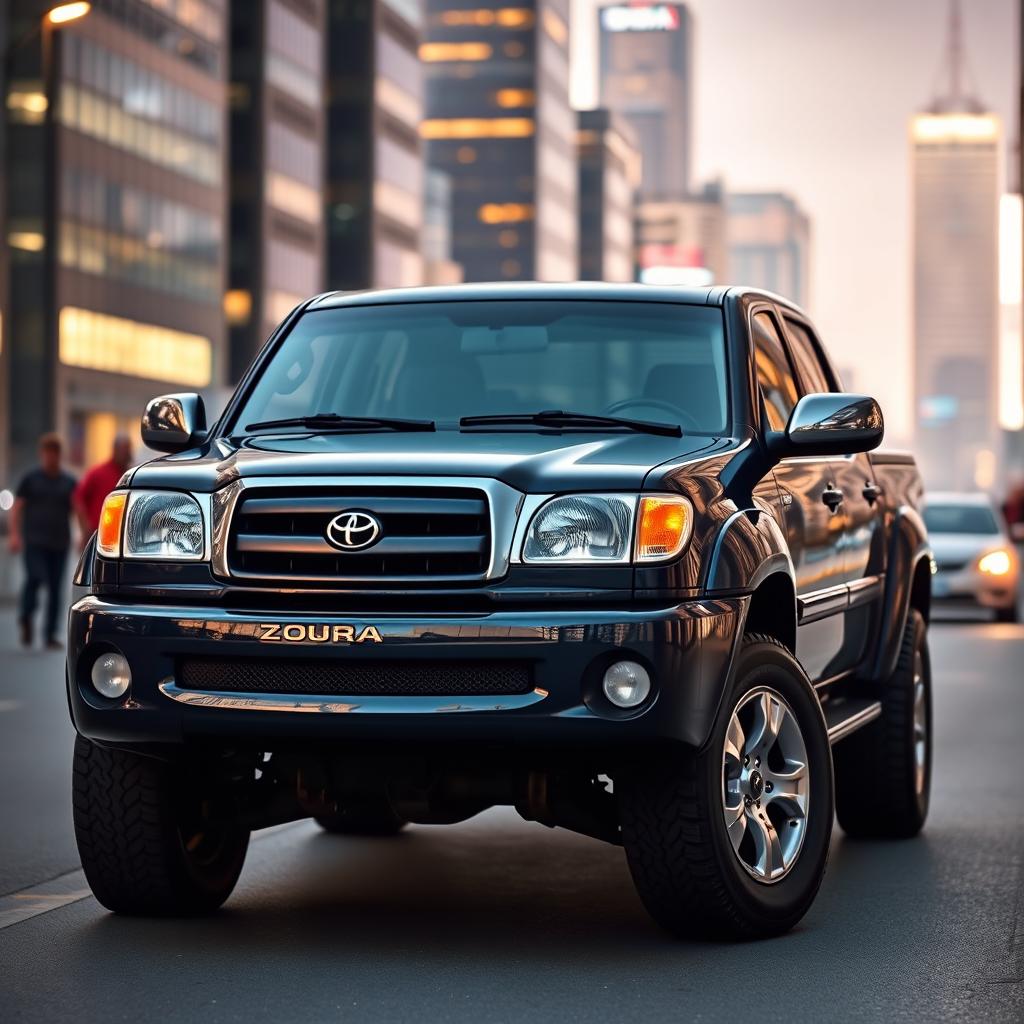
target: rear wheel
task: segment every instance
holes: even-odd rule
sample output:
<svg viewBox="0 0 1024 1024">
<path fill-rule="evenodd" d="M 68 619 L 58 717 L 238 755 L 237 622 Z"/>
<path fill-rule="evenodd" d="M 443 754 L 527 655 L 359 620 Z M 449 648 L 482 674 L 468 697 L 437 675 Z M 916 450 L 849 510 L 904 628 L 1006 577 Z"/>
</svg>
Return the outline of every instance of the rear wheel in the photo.
<svg viewBox="0 0 1024 1024">
<path fill-rule="evenodd" d="M 833 814 L 832 762 L 825 724 L 814 690 L 796 659 L 773 638 L 748 634 L 710 741 L 700 752 L 684 749 L 654 758 L 624 776 L 620 799 L 623 842 L 636 887 L 651 916 L 677 935 L 750 939 L 778 934 L 791 928 L 806 912 L 818 891 L 826 866 Z"/>
<path fill-rule="evenodd" d="M 928 814 L 931 772 L 932 716 L 931 676 L 926 627 L 922 614 L 912 608 L 907 619 L 896 669 L 880 690 L 882 712 L 879 718 L 842 741 L 835 747 L 837 816 L 843 830 L 852 837 L 905 838 L 918 834 Z"/>
<path fill-rule="evenodd" d="M 340 806 L 336 813 L 316 816 L 315 820 L 326 831 L 332 834 L 359 836 L 374 836 L 383 837 L 397 835 L 408 823 L 395 813 L 385 796 L 374 796 Z"/>
<path fill-rule="evenodd" d="M 73 808 L 76 839 L 85 876 L 98 901 L 112 911 L 125 914 L 186 916 L 207 913 L 217 909 L 232 892 L 244 862 L 249 839 L 248 829 L 210 817 L 210 808 L 196 784 L 183 781 L 172 765 L 118 749 L 102 747 L 78 735 L 75 745 L 73 772 Z"/>
</svg>

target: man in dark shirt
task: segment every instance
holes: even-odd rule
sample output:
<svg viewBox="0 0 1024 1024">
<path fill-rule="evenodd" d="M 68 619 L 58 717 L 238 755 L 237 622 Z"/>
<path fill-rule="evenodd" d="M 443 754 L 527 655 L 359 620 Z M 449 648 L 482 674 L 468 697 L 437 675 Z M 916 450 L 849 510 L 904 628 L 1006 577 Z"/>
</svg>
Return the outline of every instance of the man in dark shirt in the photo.
<svg viewBox="0 0 1024 1024">
<path fill-rule="evenodd" d="M 19 621 L 22 645 L 31 646 L 33 639 L 33 624 L 39 587 L 46 586 L 47 596 L 44 637 L 47 647 L 60 647 L 56 635 L 64 570 L 71 539 L 70 522 L 75 479 L 61 468 L 62 444 L 58 434 L 46 434 L 39 440 L 40 465 L 26 474 L 19 485 L 11 516 L 9 546 L 12 553 L 23 552 L 25 577 L 19 608 Z"/>
</svg>

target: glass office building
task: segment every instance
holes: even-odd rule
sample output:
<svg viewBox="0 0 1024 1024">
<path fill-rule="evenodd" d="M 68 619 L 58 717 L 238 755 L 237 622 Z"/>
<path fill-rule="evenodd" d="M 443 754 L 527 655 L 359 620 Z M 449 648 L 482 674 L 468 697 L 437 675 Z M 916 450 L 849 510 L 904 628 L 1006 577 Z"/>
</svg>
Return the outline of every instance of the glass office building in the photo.
<svg viewBox="0 0 1024 1024">
<path fill-rule="evenodd" d="M 641 163 L 632 132 L 627 122 L 606 110 L 599 109 L 578 112 L 577 147 L 579 182 L 579 276 L 581 280 L 632 281 L 635 275 L 634 228 L 636 190 L 639 184 Z"/>
<path fill-rule="evenodd" d="M 536 0 L 516 6 L 444 0 L 427 0 L 424 40 L 419 50 L 426 80 L 426 117 L 421 127 L 429 166 L 452 176 L 452 256 L 463 268 L 466 280 L 572 280 L 578 275 L 577 176 L 575 153 L 575 116 L 569 104 L 568 0 Z"/>
<path fill-rule="evenodd" d="M 782 295 L 803 306 L 807 306 L 810 298 L 809 284 L 811 236 L 810 220 L 794 198 L 782 193 L 732 193 L 727 198 L 729 254 L 731 275 L 737 283 L 765 289 Z"/>
<path fill-rule="evenodd" d="M 248 0 L 231 4 L 230 89 L 230 237 L 228 287 L 223 304 L 230 335 L 230 380 L 239 378 L 275 327 L 298 303 L 324 288 L 323 180 L 324 176 L 324 32 L 326 21 L 325 0 Z"/>
<path fill-rule="evenodd" d="M 192 0 L 188 3 L 95 1 L 88 16 L 58 29 L 39 23 L 41 5 L 15 0 L 10 6 L 9 38 L 23 40 L 12 53 L 4 103 L 8 116 L 5 173 L 10 296 L 4 315 L 11 467 L 15 471 L 34 459 L 37 436 L 55 428 L 66 438 L 71 465 L 81 466 L 107 457 L 112 436 L 121 429 L 137 437 L 138 418 L 145 401 L 160 391 L 204 389 L 219 382 L 224 372 L 222 301 L 224 270 L 226 0 Z"/>
<path fill-rule="evenodd" d="M 341 289 L 412 286 L 424 283 L 424 260 L 422 246 L 425 183 L 422 150 L 418 131 L 423 112 L 423 76 L 417 54 L 424 20 L 420 0 L 378 0 L 374 3 L 352 3 L 336 0 L 328 5 L 327 34 L 326 271 L 326 286 Z"/>
</svg>

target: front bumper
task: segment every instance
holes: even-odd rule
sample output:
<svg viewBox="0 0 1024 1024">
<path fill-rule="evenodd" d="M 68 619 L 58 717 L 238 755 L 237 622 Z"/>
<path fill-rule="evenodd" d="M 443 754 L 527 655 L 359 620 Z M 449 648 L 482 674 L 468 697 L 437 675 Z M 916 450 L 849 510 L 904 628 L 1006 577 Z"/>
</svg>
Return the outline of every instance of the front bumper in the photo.
<svg viewBox="0 0 1024 1024">
<path fill-rule="evenodd" d="M 372 741 L 376 742 L 553 744 L 568 743 L 619 744 L 670 738 L 699 747 L 709 735 L 742 630 L 746 598 L 696 601 L 654 609 L 497 612 L 477 615 L 345 617 L 224 612 L 219 608 L 124 603 L 92 595 L 79 600 L 70 611 L 67 678 L 70 710 L 77 731 L 95 741 L 135 747 L 205 741 L 270 749 L 291 743 Z M 175 678 L 181 658 L 258 658 L 267 663 L 317 659 L 406 660 L 528 661 L 532 667 L 534 692 L 504 697 L 326 696 L 184 690 Z M 638 710 L 623 712 L 602 701 L 599 690 L 602 669 L 615 657 L 631 657 L 647 665 L 654 683 L 654 696 Z M 114 648 L 126 656 L 132 669 L 132 686 L 124 701 L 107 701 L 90 690 L 89 671 L 97 653 Z M 382 643 L 342 645 L 310 642 L 269 643 L 259 640 L 267 623 L 300 626 L 320 637 L 342 623 L 356 632 L 375 626 Z"/>
<path fill-rule="evenodd" d="M 1018 585 L 1018 573 L 1012 572 L 1000 577 L 987 576 L 970 566 L 960 570 L 947 570 L 940 568 L 932 580 L 932 600 L 938 604 L 959 605 L 972 604 L 991 609 L 1004 609 L 1012 606 L 1017 599 Z"/>
</svg>

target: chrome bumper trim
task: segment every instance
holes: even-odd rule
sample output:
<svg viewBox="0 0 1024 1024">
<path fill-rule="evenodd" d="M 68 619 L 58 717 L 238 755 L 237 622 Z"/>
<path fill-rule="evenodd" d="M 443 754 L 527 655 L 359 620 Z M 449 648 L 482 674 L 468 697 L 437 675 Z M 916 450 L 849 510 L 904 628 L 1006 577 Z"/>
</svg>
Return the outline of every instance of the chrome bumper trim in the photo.
<svg viewBox="0 0 1024 1024">
<path fill-rule="evenodd" d="M 182 689 L 170 678 L 158 684 L 159 691 L 169 699 L 192 706 L 234 710 L 336 714 L 341 713 L 408 714 L 505 711 L 521 709 L 537 703 L 549 696 L 548 691 L 536 688 L 528 694 L 510 695 L 497 699 L 493 696 L 465 697 L 458 698 L 410 696 L 378 696 L 347 699 L 333 695 L 318 696 L 285 694 L 244 693 Z"/>
</svg>

